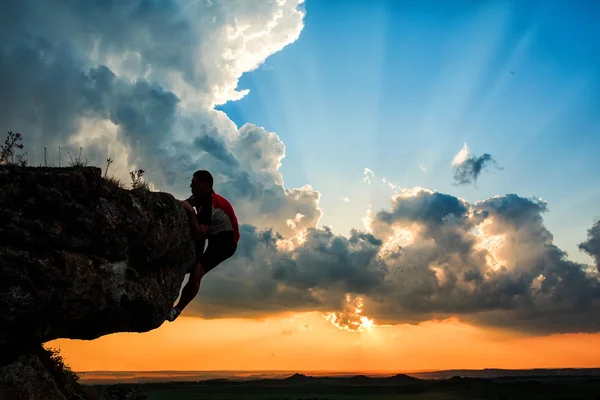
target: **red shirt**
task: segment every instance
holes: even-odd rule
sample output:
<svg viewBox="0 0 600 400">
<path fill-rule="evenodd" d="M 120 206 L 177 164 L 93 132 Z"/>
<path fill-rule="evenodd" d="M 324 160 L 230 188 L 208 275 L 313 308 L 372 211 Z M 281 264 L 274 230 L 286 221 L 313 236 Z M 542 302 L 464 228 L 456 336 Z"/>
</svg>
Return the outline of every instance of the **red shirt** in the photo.
<svg viewBox="0 0 600 400">
<path fill-rule="evenodd" d="M 209 237 L 221 232 L 230 231 L 234 231 L 234 239 L 236 243 L 239 241 L 240 237 L 238 222 L 236 214 L 230 202 L 222 196 L 213 191 L 210 199 L 212 204 L 209 208 L 207 202 L 203 204 L 196 204 L 198 222 L 209 227 L 207 235 Z M 190 204 L 195 204 L 194 195 L 187 199 Z M 206 199 L 208 202 L 209 198 Z"/>
</svg>

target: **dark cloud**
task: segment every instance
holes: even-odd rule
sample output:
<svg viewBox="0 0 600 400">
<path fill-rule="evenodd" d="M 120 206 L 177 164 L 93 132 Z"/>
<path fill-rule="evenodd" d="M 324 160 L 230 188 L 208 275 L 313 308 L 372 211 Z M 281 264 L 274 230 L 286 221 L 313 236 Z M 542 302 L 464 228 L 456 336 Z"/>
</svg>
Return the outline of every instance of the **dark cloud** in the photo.
<svg viewBox="0 0 600 400">
<path fill-rule="evenodd" d="M 600 331 L 600 283 L 598 276 L 590 273 L 588 266 L 567 260 L 565 253 L 554 245 L 552 236 L 543 223 L 542 215 L 547 209 L 546 204 L 536 199 L 526 199 L 512 194 L 470 204 L 444 194 L 424 190 L 395 197 L 392 209 L 378 214 L 373 223 L 386 223 L 404 229 L 411 226 L 413 237 L 397 251 L 385 251 L 383 239 L 371 233 L 353 231 L 348 238 L 336 235 L 326 228 L 310 230 L 304 241 L 292 250 L 279 245 L 284 238 L 271 232 L 245 228 L 242 238 L 246 243 L 232 261 L 213 272 L 202 292 L 199 312 L 208 317 L 227 315 L 262 315 L 266 313 L 290 311 L 323 311 L 335 325 L 352 330 L 359 329 L 362 315 L 381 324 L 416 323 L 430 319 L 457 315 L 462 319 L 473 323 L 534 333 Z M 352 313 L 357 302 L 361 303 L 362 314 Z"/>
<path fill-rule="evenodd" d="M 543 228 L 543 221 L 542 214 L 548 211 L 546 203 L 539 199 L 531 198 L 524 198 L 514 194 L 510 194 L 503 196 L 499 196 L 476 203 L 476 209 L 480 215 L 487 217 L 492 216 L 499 218 L 500 220 L 516 229 L 529 226 L 535 226 L 541 229 Z"/>
<path fill-rule="evenodd" d="M 265 226 L 278 220 L 284 223 L 277 228 L 283 232 L 288 220 L 304 215 L 298 229 L 315 226 L 321 214 L 318 204 L 318 194 L 310 188 L 285 190 L 279 169 L 285 148 L 277 135 L 250 124 L 238 129 L 227 117 L 211 108 L 213 104 L 240 95 L 236 92 L 237 80 L 245 70 L 256 67 L 271 52 L 293 40 L 301 27 L 302 16 L 293 1 L 282 4 L 265 1 L 235 3 L 218 1 L 181 3 L 169 0 L 157 3 L 138 0 L 127 2 L 110 1 L 94 3 L 70 0 L 56 4 L 31 0 L 5 2 L 0 20 L 0 97 L 3 107 L 0 111 L 0 123 L 7 131 L 22 132 L 31 165 L 43 163 L 44 147 L 49 149 L 49 159 L 58 162 L 57 152 L 60 145 L 64 166 L 67 153 L 75 154 L 83 146 L 83 154 L 92 164 L 103 165 L 108 157 L 113 159 L 112 171 L 127 181 L 129 169 L 144 168 L 146 179 L 160 189 L 183 197 L 189 193 L 189 176 L 197 169 L 209 169 L 217 177 L 217 190 L 229 196 L 244 220 Z M 226 32 L 244 25 L 243 35 L 233 39 Z M 105 120 L 113 124 L 106 129 Z"/>
<path fill-rule="evenodd" d="M 232 167 L 239 167 L 240 165 L 236 158 L 229 150 L 223 140 L 219 135 L 217 130 L 214 128 L 208 129 L 205 125 L 201 127 L 203 132 L 194 140 L 194 143 L 199 149 L 204 151 L 211 155 L 216 159 Z"/>
<path fill-rule="evenodd" d="M 391 224 L 398 222 L 420 222 L 431 226 L 440 225 L 446 217 L 451 216 L 463 218 L 468 209 L 460 200 L 453 196 L 436 192 L 421 191 L 414 196 L 405 197 L 399 196 L 395 198 L 390 211 L 383 210 L 377 213 L 376 217 L 379 221 Z"/>
<path fill-rule="evenodd" d="M 81 118 L 109 120 L 118 127 L 121 142 L 136 148 L 137 152 L 130 155 L 132 163 L 137 158 L 160 154 L 160 149 L 169 134 L 179 100 L 175 94 L 142 79 L 132 82 L 119 78 L 107 67 L 103 65 L 83 70 L 83 63 L 68 47 L 50 43 L 45 38 L 17 39 L 13 42 L 2 42 L 3 46 L 0 51 L 0 102 L 4 105 L 0 111 L 0 121 L 6 129 L 21 132 L 30 163 L 34 165 L 43 163 L 43 148 L 47 147 L 58 164 L 57 147 L 62 146 L 62 166 L 68 161 L 67 153 L 75 153 L 78 149 L 68 141 L 79 130 Z M 84 150 L 93 163 L 101 165 L 108 155 L 90 145 Z M 159 176 L 154 171 L 168 170 L 168 164 L 155 163 L 156 169 L 147 168 L 150 177 Z"/>
<path fill-rule="evenodd" d="M 297 310 L 312 311 L 316 310 L 327 311 L 341 306 L 346 293 L 378 295 L 389 290 L 384 281 L 387 272 L 386 263 L 377 255 L 382 242 L 367 234 L 355 232 L 348 238 L 336 235 L 329 229 L 312 229 L 307 232 L 304 242 L 296 248 L 278 247 L 276 243 L 283 238 L 269 230 L 260 231 L 250 226 L 242 226 L 239 251 L 229 262 L 206 278 L 207 282 L 200 295 L 200 311 L 204 316 L 215 317 L 225 315 L 261 315 L 267 312 Z"/>
<path fill-rule="evenodd" d="M 116 53 L 130 51 L 140 55 L 141 71 L 149 70 L 150 64 L 154 71 L 162 65 L 169 68 L 177 66 L 189 76 L 193 63 L 191 57 L 193 51 L 186 51 L 182 46 L 192 46 L 191 27 L 180 18 L 180 6 L 171 1 L 157 3 L 138 1 L 124 3 L 111 1 L 101 2 L 64 1 L 51 5 L 47 2 L 28 0 L 10 1 L 4 1 L 0 21 L 0 84 L 2 88 L 0 99 L 3 105 L 0 115 L 0 121 L 5 129 L 22 132 L 34 161 L 39 162 L 40 151 L 33 146 L 46 147 L 68 146 L 67 140 L 78 128 L 80 118 L 108 118 L 122 125 L 125 133 L 139 140 L 154 140 L 168 134 L 177 97 L 173 93 L 143 79 L 118 79 L 110 68 L 100 62 L 94 62 L 90 57 L 105 59 Z"/>
<path fill-rule="evenodd" d="M 584 242 L 579 245 L 579 249 L 585 252 L 595 259 L 597 268 L 600 273 L 600 219 L 588 231 L 588 239 Z"/>
<path fill-rule="evenodd" d="M 387 269 L 383 260 L 377 257 L 381 244 L 361 237 L 354 232 L 350 238 L 334 235 L 330 229 L 309 229 L 305 242 L 291 254 L 280 257 L 273 267 L 273 278 L 289 286 L 306 290 L 314 288 L 327 289 L 336 289 L 343 293 L 347 292 L 366 294 L 382 290 Z"/>
<path fill-rule="evenodd" d="M 43 38 L 49 42 L 68 46 L 71 52 L 78 54 L 80 59 L 94 59 L 105 60 L 115 55 L 124 56 L 123 65 L 129 65 L 130 75 L 141 76 L 149 73 L 149 80 L 161 79 L 166 71 L 177 71 L 199 88 L 207 84 L 206 76 L 202 72 L 202 65 L 196 61 L 197 45 L 203 32 L 197 28 L 216 28 L 226 23 L 225 11 L 217 0 L 211 7 L 205 2 L 190 4 L 185 11 L 180 2 L 172 0 L 157 2 L 135 0 L 126 2 L 114 1 L 104 1 L 94 2 L 71 0 L 52 3 L 36 0 L 8 0 L 3 3 L 3 11 L 0 17 L 1 35 L 3 42 L 17 43 L 20 39 Z M 192 20 L 188 16 L 192 14 L 198 19 Z"/>
<path fill-rule="evenodd" d="M 395 321 L 390 312 L 402 308 L 403 314 L 420 313 L 424 315 L 459 315 L 463 318 L 482 323 L 531 331 L 553 332 L 591 330 L 600 330 L 600 317 L 594 317 L 600 310 L 600 283 L 597 276 L 589 273 L 587 266 L 567 260 L 566 254 L 553 244 L 553 237 L 543 224 L 542 213 L 547 210 L 546 204 L 538 200 L 522 198 L 515 194 L 494 198 L 472 205 L 472 216 L 468 219 L 452 219 L 453 223 L 444 220 L 443 215 L 428 220 L 428 213 L 421 213 L 421 220 L 430 228 L 421 232 L 410 245 L 404 247 L 401 254 L 391 258 L 392 269 L 405 271 L 395 276 L 396 288 L 393 301 L 395 306 L 379 307 L 387 321 Z M 492 249 L 478 246 L 482 238 L 491 238 L 499 236 L 501 244 Z M 501 259 L 494 269 L 490 267 L 489 256 Z M 471 230 L 477 226 L 483 231 L 480 239 Z M 562 321 L 556 317 L 564 314 L 577 315 Z M 431 229 L 431 221 L 437 221 L 436 229 Z M 454 209 L 447 207 L 446 216 Z M 401 207 L 395 203 L 392 211 Z"/>
<path fill-rule="evenodd" d="M 502 169 L 490 154 L 486 153 L 481 156 L 471 156 L 469 153 L 469 149 L 466 143 L 461 150 L 455 157 L 452 163 L 453 169 L 453 178 L 455 182 L 454 185 L 461 185 L 473 183 L 476 185 L 477 180 L 483 170 L 490 165 L 492 165 L 501 170 Z"/>
<path fill-rule="evenodd" d="M 77 125 L 76 118 L 82 115 L 93 113 L 98 102 L 90 92 L 88 86 L 94 86 L 94 79 L 80 69 L 80 63 L 67 48 L 52 44 L 43 38 L 15 38 L 15 43 L 10 42 L 4 36 L 0 43 L 0 102 L 0 120 L 4 129 L 21 132 L 25 146 L 31 155 L 33 143 L 46 144 L 46 138 L 52 137 L 57 141 L 63 141 L 76 131 Z"/>
</svg>

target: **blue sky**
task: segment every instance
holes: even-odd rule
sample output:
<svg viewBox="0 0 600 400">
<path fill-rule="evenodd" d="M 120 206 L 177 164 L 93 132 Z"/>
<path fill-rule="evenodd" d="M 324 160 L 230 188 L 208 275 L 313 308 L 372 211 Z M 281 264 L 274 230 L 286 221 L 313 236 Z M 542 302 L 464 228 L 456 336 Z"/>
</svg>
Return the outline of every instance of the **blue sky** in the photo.
<svg viewBox="0 0 600 400">
<path fill-rule="evenodd" d="M 573 260 L 591 260 L 575 248 L 585 238 L 587 230 L 600 215 L 599 167 L 595 157 L 600 150 L 600 3 L 591 1 L 558 2 L 514 1 L 398 1 L 306 1 L 305 26 L 298 40 L 269 58 L 262 67 L 241 77 L 239 88 L 251 90 L 244 99 L 219 106 L 239 127 L 248 121 L 277 133 L 286 145 L 286 157 L 281 168 L 287 188 L 309 184 L 322 193 L 323 222 L 344 235 L 352 227 L 360 228 L 369 203 L 376 210 L 388 206 L 393 191 L 380 183 L 363 183 L 364 167 L 402 187 L 421 186 L 475 201 L 508 193 L 543 198 L 549 206 L 546 223 L 559 245 Z M 475 185 L 453 186 L 451 162 L 465 142 L 475 156 L 490 153 L 504 169 L 483 172 Z"/>
</svg>

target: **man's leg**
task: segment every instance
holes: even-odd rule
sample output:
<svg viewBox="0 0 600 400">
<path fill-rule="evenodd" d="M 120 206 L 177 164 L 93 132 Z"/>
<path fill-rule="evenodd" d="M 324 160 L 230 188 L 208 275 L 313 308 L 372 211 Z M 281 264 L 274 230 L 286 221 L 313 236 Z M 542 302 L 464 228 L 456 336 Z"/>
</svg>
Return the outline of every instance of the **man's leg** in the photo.
<svg viewBox="0 0 600 400">
<path fill-rule="evenodd" d="M 201 261 L 197 261 L 192 268 L 187 284 L 183 288 L 180 299 L 177 305 L 169 311 L 166 319 L 172 322 L 180 315 L 183 310 L 195 297 L 198 293 L 202 278 L 206 273 L 202 264 Z"/>
<path fill-rule="evenodd" d="M 204 255 L 206 247 L 206 242 L 207 242 L 206 238 L 205 238 L 200 241 L 200 243 L 195 243 L 195 251 L 196 257 L 195 261 L 191 264 L 189 266 L 186 271 L 186 274 L 192 274 L 193 271 L 195 267 L 198 262 L 198 260 L 201 260 Z"/>
<path fill-rule="evenodd" d="M 181 312 L 192 301 L 197 294 L 199 290 L 202 278 L 206 273 L 200 261 L 198 261 L 194 266 L 190 274 L 188 282 L 183 289 L 181 295 L 180 300 L 176 306 Z"/>
<path fill-rule="evenodd" d="M 213 238 L 208 241 L 208 245 L 205 251 L 192 268 L 188 282 L 182 291 L 179 303 L 170 311 L 167 317 L 168 321 L 172 321 L 178 317 L 182 311 L 195 297 L 199 291 L 201 280 L 207 273 L 219 265 L 225 260 L 231 257 L 237 248 L 237 245 L 231 241 L 227 235 L 224 240 L 220 237 Z"/>
</svg>

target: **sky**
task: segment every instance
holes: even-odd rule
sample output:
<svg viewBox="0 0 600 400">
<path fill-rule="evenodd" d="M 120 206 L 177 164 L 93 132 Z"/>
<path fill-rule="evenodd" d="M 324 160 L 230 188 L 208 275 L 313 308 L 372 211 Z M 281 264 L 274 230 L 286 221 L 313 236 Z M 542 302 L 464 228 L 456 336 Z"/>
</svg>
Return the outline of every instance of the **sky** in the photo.
<svg viewBox="0 0 600 400">
<path fill-rule="evenodd" d="M 361 185 L 364 167 L 399 187 L 421 186 L 475 201 L 505 193 L 542 197 L 554 212 L 547 214 L 546 223 L 560 244 L 574 259 L 587 260 L 576 248 L 594 218 L 600 218 L 597 204 L 600 199 L 600 185 L 596 184 L 598 169 L 594 156 L 600 148 L 598 106 L 600 48 L 594 39 L 598 33 L 598 5 L 593 2 L 574 2 L 568 5 L 557 2 L 460 1 L 452 2 L 368 1 L 362 2 L 308 1 L 304 28 L 297 42 L 270 57 L 262 67 L 241 77 L 239 87 L 251 91 L 244 99 L 219 106 L 239 126 L 251 122 L 278 133 L 287 147 L 282 169 L 286 185 L 297 187 L 309 183 L 322 193 L 323 222 L 342 234 L 361 225 L 365 207 L 372 202 L 378 208 L 388 207 L 391 190 L 378 190 Z M 475 155 L 491 153 L 504 170 L 491 169 L 474 185 L 455 187 L 449 164 L 466 142 Z M 344 152 L 338 147 L 343 139 Z M 345 205 L 341 197 L 351 200 Z"/>
<path fill-rule="evenodd" d="M 0 119 L 5 130 L 21 132 L 31 165 L 43 163 L 43 147 L 49 149 L 49 162 L 59 163 L 55 149 L 73 154 L 81 147 L 91 162 L 103 168 L 107 157 L 114 159 L 108 172 L 128 182 L 128 171 L 142 167 L 151 188 L 187 198 L 190 176 L 196 169 L 209 169 L 215 176 L 216 191 L 231 200 L 240 220 L 241 238 L 237 254 L 205 277 L 198 296 L 178 319 L 148 333 L 117 333 L 89 341 L 60 339 L 47 344 L 60 349 L 73 370 L 361 369 L 397 371 L 456 368 L 592 367 L 600 365 L 600 189 L 596 156 L 600 149 L 600 43 L 600 7 L 596 2 L 486 1 L 198 1 L 62 2 L 58 4 L 29 0 L 6 2 L 0 18 Z"/>
</svg>

